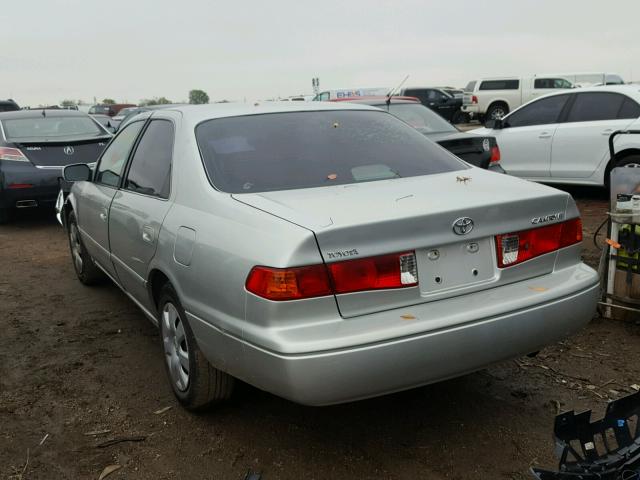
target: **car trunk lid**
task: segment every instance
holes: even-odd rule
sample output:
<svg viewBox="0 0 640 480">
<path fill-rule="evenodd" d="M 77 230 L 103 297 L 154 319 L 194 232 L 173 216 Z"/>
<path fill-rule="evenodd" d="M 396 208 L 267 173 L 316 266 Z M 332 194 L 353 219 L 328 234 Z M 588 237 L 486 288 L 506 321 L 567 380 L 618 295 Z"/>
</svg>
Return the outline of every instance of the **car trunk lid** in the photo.
<svg viewBox="0 0 640 480">
<path fill-rule="evenodd" d="M 342 316 L 347 317 L 440 299 L 548 273 L 553 269 L 554 255 L 547 255 L 510 268 L 516 273 L 503 276 L 497 266 L 494 236 L 498 234 L 531 229 L 533 218 L 566 211 L 569 194 L 542 185 L 526 183 L 515 178 L 502 178 L 499 184 L 495 182 L 495 174 L 476 169 L 467 171 L 329 187 L 249 194 L 234 194 L 237 200 L 314 231 L 323 260 L 327 263 L 415 250 L 418 269 L 419 286 L 409 288 L 369 291 L 335 295 Z M 462 218 L 473 219 L 473 229 L 462 235 L 454 233 L 453 223 Z"/>
<path fill-rule="evenodd" d="M 14 141 L 15 146 L 20 149 L 29 160 L 36 166 L 40 168 L 61 168 L 67 165 L 77 163 L 93 163 L 97 161 L 98 157 L 109 141 L 110 137 L 96 137 L 98 138 L 87 140 L 64 140 L 48 141 L 38 140 L 22 141 Z"/>
</svg>

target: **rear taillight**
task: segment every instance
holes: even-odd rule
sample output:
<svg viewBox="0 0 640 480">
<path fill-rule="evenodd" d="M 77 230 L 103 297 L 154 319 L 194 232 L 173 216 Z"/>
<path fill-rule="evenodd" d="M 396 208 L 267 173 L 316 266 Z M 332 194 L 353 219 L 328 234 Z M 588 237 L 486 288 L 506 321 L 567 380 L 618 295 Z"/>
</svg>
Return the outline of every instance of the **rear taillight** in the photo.
<svg viewBox="0 0 640 480">
<path fill-rule="evenodd" d="M 492 163 L 499 162 L 501 158 L 500 150 L 498 146 L 496 145 L 491 148 L 491 152 L 490 163 Z"/>
<path fill-rule="evenodd" d="M 415 252 L 401 253 L 337 262 L 326 265 L 317 265 L 282 269 L 259 266 L 252 268 L 246 282 L 246 290 L 267 299 L 277 301 L 292 300 L 369 290 L 403 288 L 418 285 L 418 277 Z"/>
<path fill-rule="evenodd" d="M 418 281 L 416 261 L 414 252 L 401 253 L 332 263 L 328 266 L 336 294 L 368 290 L 409 287 L 417 285 Z"/>
<path fill-rule="evenodd" d="M 18 161 L 29 162 L 28 158 L 22 153 L 22 151 L 16 148 L 6 147 L 0 147 L 0 160 L 14 161 Z"/>
<path fill-rule="evenodd" d="M 283 269 L 259 266 L 253 267 L 246 281 L 246 289 L 259 296 L 272 300 L 291 300 L 323 296 L 332 294 L 325 265 L 308 266 Z"/>
<path fill-rule="evenodd" d="M 519 232 L 497 235 L 496 240 L 498 267 L 502 268 L 515 265 L 547 253 L 578 243 L 582 241 L 582 222 L 577 218 L 560 223 Z"/>
<path fill-rule="evenodd" d="M 477 96 L 473 95 L 471 98 L 471 102 L 472 104 L 476 104 L 478 103 L 478 99 Z"/>
</svg>

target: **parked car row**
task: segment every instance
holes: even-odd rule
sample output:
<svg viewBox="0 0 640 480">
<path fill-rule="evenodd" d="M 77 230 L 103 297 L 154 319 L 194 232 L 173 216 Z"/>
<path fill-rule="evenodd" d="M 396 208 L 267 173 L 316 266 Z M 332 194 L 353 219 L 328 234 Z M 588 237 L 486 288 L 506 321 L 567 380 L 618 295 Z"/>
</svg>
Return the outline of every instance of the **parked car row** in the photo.
<svg viewBox="0 0 640 480">
<path fill-rule="evenodd" d="M 159 329 L 167 377 L 177 399 L 188 409 L 199 409 L 229 398 L 236 378 L 296 402 L 313 405 L 341 403 L 402 390 L 468 373 L 500 360 L 532 352 L 572 333 L 591 319 L 599 294 L 598 274 L 580 261 L 582 230 L 578 209 L 569 194 L 541 184 L 549 182 L 606 184 L 607 171 L 614 165 L 640 161 L 640 142 L 631 136 L 617 140 L 617 158 L 607 158 L 607 139 L 612 130 L 632 128 L 640 118 L 640 86 L 605 86 L 561 90 L 535 99 L 481 128 L 464 134 L 413 96 L 361 95 L 310 104 L 296 101 L 248 104 L 172 105 L 129 111 L 112 137 L 95 119 L 80 112 L 46 111 L 0 113 L 2 198 L 8 206 L 46 187 L 48 198 L 57 190 L 61 169 L 68 195 L 58 194 L 58 216 L 68 235 L 71 259 L 79 281 L 91 286 L 109 277 Z M 41 181 L 29 175 L 50 175 Z"/>
</svg>

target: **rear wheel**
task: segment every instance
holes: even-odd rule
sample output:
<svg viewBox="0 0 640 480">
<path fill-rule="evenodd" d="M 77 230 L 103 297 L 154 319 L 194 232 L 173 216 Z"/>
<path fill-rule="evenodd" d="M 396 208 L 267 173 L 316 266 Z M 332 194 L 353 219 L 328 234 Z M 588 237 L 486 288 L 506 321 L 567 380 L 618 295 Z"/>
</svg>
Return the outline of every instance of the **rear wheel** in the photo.
<svg viewBox="0 0 640 480">
<path fill-rule="evenodd" d="M 457 111 L 457 113 L 456 111 L 452 117 L 451 122 L 451 123 L 456 124 L 470 123 L 470 118 L 469 114 L 466 113 L 461 111 Z"/>
<path fill-rule="evenodd" d="M 234 385 L 234 377 L 211 366 L 198 347 L 192 330 L 186 319 L 186 314 L 173 287 L 169 284 L 165 284 L 162 288 L 158 305 L 159 315 L 159 323 L 166 370 L 173 392 L 181 404 L 189 410 L 200 410 L 227 399 L 231 396 Z"/>
<path fill-rule="evenodd" d="M 506 103 L 498 102 L 491 105 L 487 111 L 486 116 L 487 120 L 496 120 L 501 119 L 509 113 L 509 109 Z"/>
<path fill-rule="evenodd" d="M 68 219 L 68 234 L 70 250 L 74 269 L 79 280 L 86 285 L 93 285 L 104 279 L 105 275 L 95 264 L 86 249 L 82 241 L 74 212 L 70 212 Z"/>
</svg>

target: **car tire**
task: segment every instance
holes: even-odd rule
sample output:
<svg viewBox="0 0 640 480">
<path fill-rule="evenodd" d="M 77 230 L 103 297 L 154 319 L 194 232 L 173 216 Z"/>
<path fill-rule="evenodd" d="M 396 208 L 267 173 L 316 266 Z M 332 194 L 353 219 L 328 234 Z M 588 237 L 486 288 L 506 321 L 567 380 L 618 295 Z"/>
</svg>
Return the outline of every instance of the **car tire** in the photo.
<svg viewBox="0 0 640 480">
<path fill-rule="evenodd" d="M 612 169 L 618 167 L 622 167 L 631 164 L 640 164 L 640 154 L 633 154 L 625 157 L 620 160 L 612 162 L 612 164 L 605 173 L 604 185 L 607 191 L 611 190 L 610 189 L 610 174 Z"/>
<path fill-rule="evenodd" d="M 198 347 L 192 330 L 187 320 L 185 312 L 173 287 L 168 283 L 162 287 L 158 304 L 158 318 L 165 369 L 174 394 L 180 403 L 187 409 L 193 411 L 203 410 L 231 397 L 235 381 L 232 376 L 212 366 Z"/>
<path fill-rule="evenodd" d="M 96 284 L 105 279 L 105 274 L 96 266 L 92 258 L 85 247 L 79 232 L 75 214 L 72 210 L 69 215 L 68 220 L 68 228 L 67 230 L 70 250 L 73 266 L 76 274 L 81 283 L 88 286 Z"/>
<path fill-rule="evenodd" d="M 464 112 L 458 111 L 453 114 L 451 121 L 452 124 L 459 124 L 470 123 L 470 115 Z"/>
<path fill-rule="evenodd" d="M 490 120 L 495 120 L 504 118 L 509 112 L 509 108 L 505 103 L 501 102 L 497 102 L 492 104 L 487 111 L 485 119 Z"/>
</svg>

